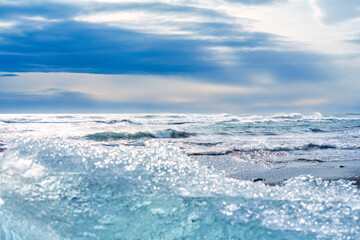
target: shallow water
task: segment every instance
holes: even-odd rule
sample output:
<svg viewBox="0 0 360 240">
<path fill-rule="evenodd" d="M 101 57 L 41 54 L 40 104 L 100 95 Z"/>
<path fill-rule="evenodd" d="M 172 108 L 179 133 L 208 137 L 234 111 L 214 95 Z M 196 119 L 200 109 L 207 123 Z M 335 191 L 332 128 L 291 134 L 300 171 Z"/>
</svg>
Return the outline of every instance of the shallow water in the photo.
<svg viewBox="0 0 360 240">
<path fill-rule="evenodd" d="M 148 115 L 143 114 L 101 115 L 0 115 L 0 148 L 5 150 L 0 161 L 0 239 L 264 239 L 360 239 L 360 189 L 344 178 L 359 177 L 360 129 L 360 116 L 355 114 L 325 115 L 316 113 L 306 115 L 296 114 L 284 114 L 255 116 L 219 114 L 213 115 L 185 114 L 170 114 Z M 265 179 L 257 182 L 250 181 L 255 177 Z M 266 184 L 276 182 L 280 184 L 273 186 Z"/>
</svg>

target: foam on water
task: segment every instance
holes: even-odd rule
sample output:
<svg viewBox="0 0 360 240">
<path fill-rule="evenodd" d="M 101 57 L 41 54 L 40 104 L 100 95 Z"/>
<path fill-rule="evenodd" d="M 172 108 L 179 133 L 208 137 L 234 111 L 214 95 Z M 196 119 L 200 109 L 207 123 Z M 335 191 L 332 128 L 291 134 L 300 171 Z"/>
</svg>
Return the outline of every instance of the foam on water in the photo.
<svg viewBox="0 0 360 240">
<path fill-rule="evenodd" d="M 145 142 L 146 147 L 140 148 L 122 146 L 110 147 L 80 141 L 76 142 L 59 138 L 32 138 L 25 140 L 15 140 L 10 144 L 0 163 L 0 239 L 166 239 L 205 239 L 234 238 L 239 239 L 360 239 L 359 217 L 360 193 L 357 187 L 344 180 L 329 182 L 309 176 L 301 176 L 293 178 L 277 186 L 268 186 L 261 182 L 253 182 L 226 177 L 225 173 L 202 165 L 188 157 L 183 151 L 174 145 L 155 140 Z"/>
</svg>

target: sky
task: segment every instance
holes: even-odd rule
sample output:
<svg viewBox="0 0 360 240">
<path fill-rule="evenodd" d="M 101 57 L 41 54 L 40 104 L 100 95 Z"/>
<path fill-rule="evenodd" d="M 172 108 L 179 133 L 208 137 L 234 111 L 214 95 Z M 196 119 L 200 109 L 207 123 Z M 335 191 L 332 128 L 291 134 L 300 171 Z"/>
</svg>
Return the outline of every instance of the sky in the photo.
<svg viewBox="0 0 360 240">
<path fill-rule="evenodd" d="M 220 113 L 289 112 L 360 112 L 360 0 L 161 0 L 155 1 L 141 0 L 0 0 L 0 113 L 93 113 L 172 112 Z"/>
</svg>

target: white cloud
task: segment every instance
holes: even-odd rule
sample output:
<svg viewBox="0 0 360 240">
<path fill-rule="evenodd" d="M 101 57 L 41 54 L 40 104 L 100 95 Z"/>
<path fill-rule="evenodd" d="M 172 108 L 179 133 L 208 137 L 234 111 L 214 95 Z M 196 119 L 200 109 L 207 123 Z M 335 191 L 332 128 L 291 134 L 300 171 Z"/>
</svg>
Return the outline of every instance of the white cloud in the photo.
<svg viewBox="0 0 360 240">
<path fill-rule="evenodd" d="M 36 22 L 42 22 L 46 23 L 51 22 L 58 22 L 62 20 L 53 19 L 49 19 L 41 16 L 36 15 L 34 16 L 25 16 L 21 17 L 22 19 Z"/>
<path fill-rule="evenodd" d="M 317 17 L 322 21 L 327 24 L 334 24 L 342 22 L 356 18 L 360 18 L 360 0 L 345 0 L 347 1 L 341 0 L 309 0 L 312 6 L 317 13 Z"/>
<path fill-rule="evenodd" d="M 212 56 L 207 59 L 208 60 L 216 61 L 223 65 L 234 65 L 239 64 L 239 61 L 240 59 L 238 54 L 236 54 L 236 50 L 233 48 L 225 46 L 217 46 L 213 47 L 206 47 L 205 50 L 207 52 Z"/>
<path fill-rule="evenodd" d="M 215 0 L 200 0 L 196 1 L 186 0 L 160 0 L 156 1 L 142 0 L 80 0 L 76 1 L 66 0 L 57 0 L 43 1 L 39 0 L 27 1 L 8 1 L 0 0 L 0 4 L 23 4 L 55 2 L 76 5 L 83 9 L 80 15 L 71 17 L 77 21 L 103 24 L 146 33 L 167 35 L 192 39 L 203 39 L 220 42 L 231 39 L 237 41 L 241 41 L 244 31 L 266 33 L 281 37 L 282 42 L 277 41 L 273 48 L 279 49 L 303 50 L 314 51 L 329 54 L 345 54 L 360 52 L 360 48 L 358 44 L 351 43 L 349 40 L 353 39 L 360 34 L 360 26 L 359 11 L 360 5 L 358 0 L 347 0 L 345 4 L 343 0 L 301 0 L 273 1 L 267 4 L 245 5 L 235 1 Z M 232 28 L 230 32 L 220 34 L 201 28 L 202 23 L 213 23 L 226 24 Z M 97 6 L 102 3 L 112 3 L 127 7 L 122 10 L 112 10 L 97 12 Z M 167 4 L 167 8 L 155 10 L 146 6 L 131 9 L 130 5 L 135 3 L 142 4 Z M 198 11 L 184 10 L 172 11 L 179 7 L 189 7 Z M 31 20 L 46 21 L 40 16 L 30 16 Z M 13 27 L 8 23 L 0 23 L 0 29 L 6 27 Z M 255 45 L 251 50 L 260 50 Z M 340 24 L 323 24 L 325 23 L 342 23 Z M 226 64 L 230 61 L 220 60 Z M 216 14 L 209 15 L 209 11 Z"/>
<path fill-rule="evenodd" d="M 344 4 L 342 0 L 296 0 L 291 0 L 255 5 L 246 5 L 232 1 L 213 0 L 201 1 L 192 1 L 182 0 L 172 1 L 162 0 L 155 3 L 164 3 L 174 7 L 178 6 L 193 7 L 218 13 L 219 17 L 209 16 L 204 12 L 180 12 L 168 11 L 154 12 L 145 8 L 140 10 L 130 10 L 84 14 L 75 18 L 79 21 L 108 24 L 114 26 L 155 34 L 183 35 L 189 38 L 203 38 L 218 40 L 225 37 L 234 39 L 240 36 L 242 31 L 269 33 L 283 37 L 283 49 L 308 50 L 332 54 L 338 54 L 351 53 L 360 50 L 358 46 L 347 41 L 359 33 L 360 21 L 349 22 L 345 25 L 324 25 L 320 19 L 338 21 L 352 16 L 359 11 L 355 6 L 358 0 L 349 0 L 351 4 Z M 239 30 L 224 36 L 217 36 L 205 33 L 201 33 L 191 30 L 191 26 L 205 22 L 230 24 L 233 28 Z M 99 1 L 100 2 L 110 2 L 122 4 L 133 3 L 133 1 L 117 0 Z M 137 0 L 136 3 L 154 3 L 154 1 Z"/>
<path fill-rule="evenodd" d="M 1 21 L 0 19 L 0 33 L 5 32 L 5 33 L 12 29 L 16 27 L 17 23 L 14 21 Z M 4 40 L 2 39 L 4 38 L 0 37 L 0 41 Z"/>
<path fill-rule="evenodd" d="M 0 78 L 0 86 L 2 91 L 9 92 L 43 93 L 43 89 L 61 89 L 67 91 L 71 91 L 80 92 L 88 94 L 92 97 L 101 101 L 124 102 L 182 103 L 187 102 L 202 102 L 212 100 L 222 96 L 258 94 L 264 90 L 260 87 L 218 84 L 199 82 L 192 79 L 173 76 L 137 75 L 112 75 L 90 74 L 64 73 L 16 73 L 20 76 L 13 78 L 9 81 L 6 77 Z"/>
<path fill-rule="evenodd" d="M 254 74 L 252 82 L 247 85 L 218 84 L 202 82 L 192 78 L 176 76 L 141 75 L 113 75 L 66 73 L 17 73 L 18 77 L 0 77 L 0 92 L 38 94 L 50 94 L 57 91 L 66 91 L 83 93 L 101 102 L 105 102 L 163 104 L 177 104 L 188 109 L 202 109 L 206 111 L 227 111 L 231 112 L 246 111 L 255 111 L 259 109 L 301 109 L 315 111 L 329 111 L 349 109 L 360 102 L 360 84 L 355 83 L 353 77 L 350 72 L 354 73 L 354 69 L 349 69 L 348 75 L 343 74 L 343 78 L 336 81 L 304 83 L 298 82 L 283 84 L 275 81 L 271 75 L 265 74 Z M 43 91 L 47 89 L 54 89 L 50 91 Z"/>
<path fill-rule="evenodd" d="M 10 28 L 16 25 L 16 23 L 12 21 L 0 21 L 0 30 L 3 29 Z"/>
<path fill-rule="evenodd" d="M 21 1 L 11 0 L 0 0 L 0 5 L 14 5 L 22 3 L 24 1 L 19 0 Z"/>
<path fill-rule="evenodd" d="M 335 54 L 352 53 L 354 50 L 359 51 L 359 46 L 346 41 L 355 33 L 359 31 L 360 27 L 359 22 L 354 22 L 345 26 L 328 26 L 321 23 L 318 18 L 321 14 L 319 9 L 314 7 L 313 2 L 303 1 L 288 1 L 286 2 L 281 2 L 268 5 L 246 6 L 239 7 L 229 6 L 223 6 L 224 10 L 230 15 L 235 17 L 239 16 L 253 20 L 246 25 L 247 31 L 262 32 L 283 36 L 285 41 L 286 39 L 289 45 L 299 50 L 308 50 L 326 53 Z"/>
<path fill-rule="evenodd" d="M 327 99 L 323 98 L 309 98 L 307 99 L 302 99 L 291 102 L 287 105 L 292 106 L 296 106 L 294 107 L 301 106 L 316 106 L 325 104 L 329 102 Z"/>
<path fill-rule="evenodd" d="M 128 29 L 140 31 L 146 33 L 169 35 L 190 35 L 195 33 L 190 31 L 186 31 L 182 29 L 185 22 L 199 21 L 201 19 L 194 17 L 194 18 L 176 15 L 166 16 L 159 14 L 143 11 L 139 11 L 131 10 L 133 11 L 128 11 L 106 12 L 89 15 L 75 17 L 74 20 L 79 21 L 95 23 L 103 23 L 107 24 L 111 26 L 115 26 Z"/>
<path fill-rule="evenodd" d="M 270 74 L 264 73 L 256 73 L 251 75 L 250 74 L 249 78 L 254 84 L 262 86 L 269 86 L 277 84 L 277 82 L 275 78 Z"/>
<path fill-rule="evenodd" d="M 107 24 L 111 26 L 116 26 L 122 28 L 140 31 L 146 33 L 166 35 L 188 35 L 189 38 L 199 38 L 214 37 L 210 35 L 207 37 L 206 33 L 197 34 L 197 24 L 214 22 L 231 24 L 232 20 L 225 17 L 217 16 L 209 16 L 205 13 L 194 12 L 190 11 L 155 11 L 144 8 L 138 9 L 102 12 L 87 14 L 75 17 L 74 20 L 79 21 L 86 22 Z M 195 28 L 195 30 L 191 29 Z"/>
</svg>

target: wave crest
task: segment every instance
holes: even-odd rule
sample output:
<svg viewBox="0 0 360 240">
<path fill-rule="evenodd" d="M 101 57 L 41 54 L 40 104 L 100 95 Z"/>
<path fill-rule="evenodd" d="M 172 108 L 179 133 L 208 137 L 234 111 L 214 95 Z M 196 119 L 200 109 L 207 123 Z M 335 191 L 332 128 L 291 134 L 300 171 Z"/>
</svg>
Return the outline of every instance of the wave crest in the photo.
<svg viewBox="0 0 360 240">
<path fill-rule="evenodd" d="M 158 131 L 154 133 L 148 132 L 125 133 L 107 132 L 103 132 L 86 135 L 85 137 L 90 140 L 100 141 L 119 140 L 135 139 L 152 138 L 186 138 L 196 135 L 193 133 L 189 133 L 184 131 L 180 131 L 171 129 L 169 129 L 162 131 Z"/>
<path fill-rule="evenodd" d="M 127 119 L 124 119 L 120 120 L 113 120 L 105 121 L 99 120 L 95 121 L 96 123 L 111 124 L 124 123 L 128 123 L 134 125 L 142 125 L 141 123 L 135 122 Z"/>
</svg>

